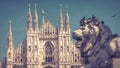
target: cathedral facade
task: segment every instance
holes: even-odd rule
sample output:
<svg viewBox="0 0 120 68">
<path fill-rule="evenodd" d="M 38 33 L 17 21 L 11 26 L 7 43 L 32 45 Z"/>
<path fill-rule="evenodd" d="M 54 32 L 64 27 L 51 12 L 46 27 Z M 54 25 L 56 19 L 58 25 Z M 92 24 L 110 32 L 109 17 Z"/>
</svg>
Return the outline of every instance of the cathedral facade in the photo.
<svg viewBox="0 0 120 68">
<path fill-rule="evenodd" d="M 20 45 L 16 48 L 14 48 L 13 38 L 12 37 L 12 33 L 11 24 L 9 26 L 8 38 L 7 51 L 6 58 L 1 64 L 1 68 L 3 67 L 4 68 L 80 68 L 81 65 L 80 60 L 81 60 L 79 50 L 76 48 L 74 43 L 72 42 L 70 34 L 71 33 L 70 31 L 69 18 L 68 9 L 66 6 L 65 20 L 63 21 L 62 9 L 60 6 L 60 10 L 58 18 L 58 22 L 59 26 L 57 27 L 56 27 L 48 20 L 47 22 L 44 18 L 44 11 L 43 9 L 41 14 L 42 16 L 41 25 L 39 28 L 38 21 L 37 6 L 35 3 L 34 17 L 32 17 L 30 5 L 29 6 L 27 20 L 27 24 L 26 37 Z M 32 24 L 32 19 L 34 24 L 33 26 Z M 9 22 L 11 23 L 11 21 Z"/>
</svg>

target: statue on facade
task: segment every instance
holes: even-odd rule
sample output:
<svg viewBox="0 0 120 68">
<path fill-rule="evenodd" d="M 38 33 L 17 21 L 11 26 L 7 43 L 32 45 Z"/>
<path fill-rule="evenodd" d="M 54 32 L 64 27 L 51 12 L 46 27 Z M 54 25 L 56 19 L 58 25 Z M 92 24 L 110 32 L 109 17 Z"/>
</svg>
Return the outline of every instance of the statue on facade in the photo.
<svg viewBox="0 0 120 68">
<path fill-rule="evenodd" d="M 120 37 L 119 39 L 117 34 L 112 34 L 112 33 L 109 27 L 105 24 L 104 25 L 104 21 L 98 21 L 98 20 L 95 16 L 91 16 L 93 17 L 91 18 L 86 19 L 85 16 L 82 20 L 81 18 L 80 24 L 80 28 L 74 31 L 73 33 L 73 37 L 77 42 L 76 41 L 76 45 L 79 49 L 81 54 L 81 56 L 83 59 L 83 68 L 113 68 L 113 62 L 112 58 L 119 57 L 120 57 Z"/>
</svg>

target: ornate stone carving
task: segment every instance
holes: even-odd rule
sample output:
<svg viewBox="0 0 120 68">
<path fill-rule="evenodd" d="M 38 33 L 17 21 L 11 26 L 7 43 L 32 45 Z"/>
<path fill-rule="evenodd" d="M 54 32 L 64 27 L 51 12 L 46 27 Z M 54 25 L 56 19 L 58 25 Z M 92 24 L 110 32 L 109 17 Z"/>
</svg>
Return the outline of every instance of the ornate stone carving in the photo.
<svg viewBox="0 0 120 68">
<path fill-rule="evenodd" d="M 93 17 L 91 18 L 86 19 L 85 16 L 80 22 L 80 28 L 74 31 L 73 33 L 73 37 L 77 42 L 76 41 L 76 46 L 78 47 L 81 53 L 81 57 L 83 58 L 83 68 L 113 68 L 113 63 L 112 58 L 116 57 L 120 57 L 120 38 L 118 38 L 117 34 L 112 34 L 112 33 L 109 27 L 105 24 L 104 23 L 103 21 L 98 21 L 96 17 L 95 16 L 91 16 Z"/>
</svg>

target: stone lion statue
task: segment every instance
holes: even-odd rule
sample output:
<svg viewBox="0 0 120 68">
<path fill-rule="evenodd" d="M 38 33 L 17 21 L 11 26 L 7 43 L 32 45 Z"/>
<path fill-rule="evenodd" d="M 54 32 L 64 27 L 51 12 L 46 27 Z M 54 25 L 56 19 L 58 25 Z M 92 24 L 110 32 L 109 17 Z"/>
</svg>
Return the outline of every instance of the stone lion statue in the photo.
<svg viewBox="0 0 120 68">
<path fill-rule="evenodd" d="M 111 30 L 110 29 L 107 25 L 104 24 L 104 21 L 98 21 L 98 20 L 95 16 L 91 16 L 93 17 L 91 18 L 86 19 L 85 16 L 80 22 L 80 28 L 74 31 L 73 33 L 73 37 L 77 42 L 76 41 L 76 45 L 79 49 L 81 54 L 81 56 L 83 59 L 83 68 L 113 68 L 113 62 L 112 58 L 119 57 L 120 57 L 120 37 L 119 39 L 117 34 L 112 34 Z"/>
</svg>

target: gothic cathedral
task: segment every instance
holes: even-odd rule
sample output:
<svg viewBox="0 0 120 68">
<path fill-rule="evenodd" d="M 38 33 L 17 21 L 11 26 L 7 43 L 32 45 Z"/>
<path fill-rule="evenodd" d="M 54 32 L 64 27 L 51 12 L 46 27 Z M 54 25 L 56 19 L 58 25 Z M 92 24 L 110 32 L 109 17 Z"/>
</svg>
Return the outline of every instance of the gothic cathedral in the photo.
<svg viewBox="0 0 120 68">
<path fill-rule="evenodd" d="M 49 20 L 47 22 L 44 18 L 44 11 L 43 9 L 41 13 L 42 17 L 40 29 L 38 23 L 37 5 L 35 4 L 34 16 L 33 18 L 31 12 L 30 3 L 29 5 L 27 20 L 27 24 L 26 37 L 20 45 L 16 48 L 14 48 L 14 45 L 12 35 L 11 20 L 10 22 L 8 36 L 7 52 L 6 56 L 5 67 L 8 68 L 80 68 L 81 65 L 80 60 L 81 60 L 79 51 L 75 46 L 75 45 L 72 41 L 70 35 L 70 29 L 69 20 L 68 7 L 66 6 L 65 20 L 63 21 L 62 9 L 60 6 L 60 10 L 58 20 L 58 24 L 59 24 L 58 28 L 53 25 Z M 34 25 L 32 25 L 32 18 L 34 21 Z"/>
</svg>

